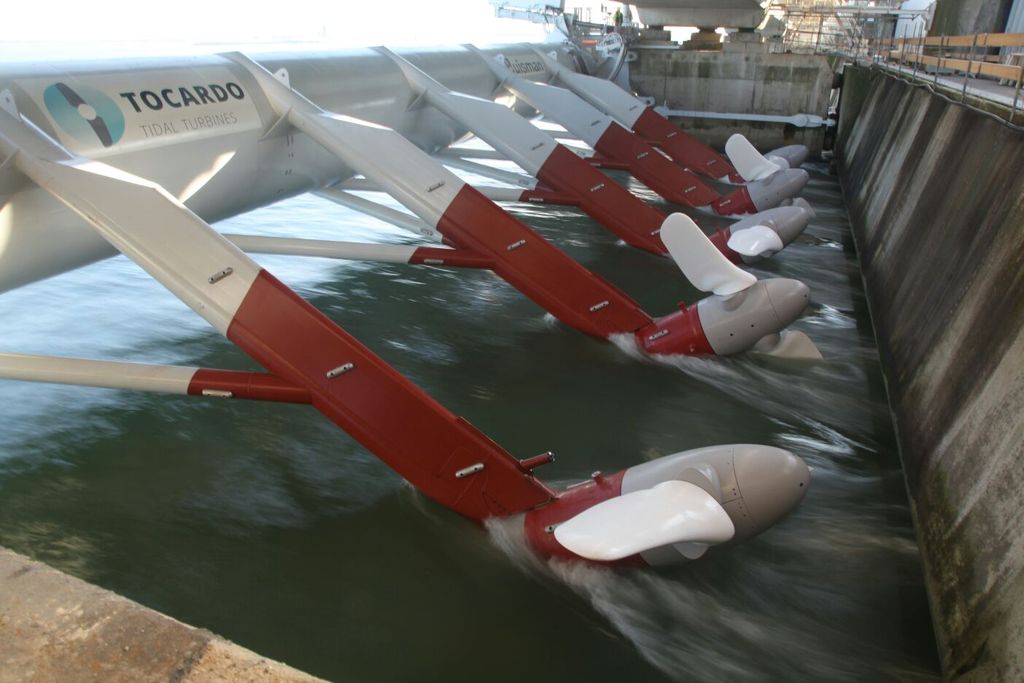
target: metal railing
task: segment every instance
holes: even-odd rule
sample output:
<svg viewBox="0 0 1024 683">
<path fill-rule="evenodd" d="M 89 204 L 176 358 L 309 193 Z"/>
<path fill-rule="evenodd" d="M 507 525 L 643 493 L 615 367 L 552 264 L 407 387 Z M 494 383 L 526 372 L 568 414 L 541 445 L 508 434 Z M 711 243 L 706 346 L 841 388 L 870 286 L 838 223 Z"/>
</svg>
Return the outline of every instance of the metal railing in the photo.
<svg viewBox="0 0 1024 683">
<path fill-rule="evenodd" d="M 870 3 L 845 0 L 770 0 L 765 9 L 769 14 L 780 13 L 787 26 L 782 39 L 782 48 L 788 51 L 846 55 L 863 54 L 868 43 L 881 35 L 893 33 L 898 21 L 923 16 L 927 10 L 909 10 L 901 8 L 899 0 L 874 0 Z"/>
<path fill-rule="evenodd" d="M 872 45 L 875 60 L 902 66 L 913 65 L 912 76 L 917 77 L 919 69 L 923 75 L 930 76 L 937 86 L 940 73 L 962 75 L 961 102 L 966 99 L 970 79 L 990 79 L 1013 87 L 1013 98 L 1010 114 L 1012 120 L 1020 103 L 1021 88 L 1024 81 L 1024 33 L 981 33 L 970 35 L 946 36 L 921 36 L 909 38 L 892 38 L 876 42 Z M 1003 50 L 1003 54 L 990 54 L 993 48 L 1013 48 L 1013 53 Z"/>
</svg>

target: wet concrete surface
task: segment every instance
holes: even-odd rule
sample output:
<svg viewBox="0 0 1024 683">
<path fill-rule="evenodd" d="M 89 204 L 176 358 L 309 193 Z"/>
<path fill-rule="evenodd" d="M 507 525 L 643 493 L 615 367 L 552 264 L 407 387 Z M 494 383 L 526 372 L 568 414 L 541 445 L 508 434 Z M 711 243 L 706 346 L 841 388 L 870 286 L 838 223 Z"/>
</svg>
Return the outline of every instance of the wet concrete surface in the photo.
<svg viewBox="0 0 1024 683">
<path fill-rule="evenodd" d="M 262 657 L 202 629 L 197 629 L 114 594 L 0 547 L 0 683 L 28 681 L 127 681 L 138 682 L 265 681 L 310 682 L 320 680 L 287 666 Z"/>
</svg>

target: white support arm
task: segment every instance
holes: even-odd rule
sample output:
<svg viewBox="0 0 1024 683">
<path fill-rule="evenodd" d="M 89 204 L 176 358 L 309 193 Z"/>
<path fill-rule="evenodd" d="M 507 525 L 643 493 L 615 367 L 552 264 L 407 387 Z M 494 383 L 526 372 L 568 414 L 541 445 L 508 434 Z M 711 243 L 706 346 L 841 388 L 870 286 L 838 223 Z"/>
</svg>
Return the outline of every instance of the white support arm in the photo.
<svg viewBox="0 0 1024 683">
<path fill-rule="evenodd" d="M 50 383 L 177 394 L 186 394 L 197 367 L 169 366 L 8 353 L 0 353 L 0 378 L 10 380 Z"/>
<path fill-rule="evenodd" d="M 362 260 L 395 263 L 408 263 L 410 259 L 418 247 L 412 245 L 372 244 L 321 240 L 227 234 L 223 236 L 247 253 L 321 257 L 345 260 Z"/>
<path fill-rule="evenodd" d="M 247 69 L 256 80 L 276 113 L 297 129 L 303 132 L 348 165 L 379 185 L 431 227 L 435 227 L 465 183 L 400 134 L 391 129 L 351 117 L 338 115 L 323 110 L 258 64 L 241 53 L 231 53 L 224 56 Z"/>
<path fill-rule="evenodd" d="M 488 178 L 526 189 L 534 189 L 538 183 L 535 179 L 522 173 L 499 169 L 483 164 L 467 160 L 455 154 L 444 151 L 440 153 L 436 157 L 440 163 Z"/>
<path fill-rule="evenodd" d="M 366 214 L 392 224 L 407 231 L 440 242 L 441 238 L 440 234 L 429 225 L 418 218 L 340 189 L 330 187 L 315 191 L 316 195 L 338 204 Z"/>
<path fill-rule="evenodd" d="M 98 162 L 74 156 L 25 119 L 0 109 L 0 151 L 5 157 L 14 153 L 16 167 L 33 181 L 87 221 L 108 241 L 139 265 L 221 333 L 226 334 L 230 323 L 260 270 L 259 266 L 157 184 Z"/>
</svg>

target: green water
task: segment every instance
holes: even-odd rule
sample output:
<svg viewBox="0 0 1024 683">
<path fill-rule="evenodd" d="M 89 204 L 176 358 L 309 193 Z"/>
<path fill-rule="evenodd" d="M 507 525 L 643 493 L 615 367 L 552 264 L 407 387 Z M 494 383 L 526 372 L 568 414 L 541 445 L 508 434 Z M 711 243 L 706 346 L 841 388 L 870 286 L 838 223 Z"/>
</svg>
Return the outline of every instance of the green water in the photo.
<svg viewBox="0 0 1024 683">
<path fill-rule="evenodd" d="M 823 365 L 794 367 L 751 356 L 656 363 L 565 328 L 490 273 L 267 256 L 262 263 L 412 380 L 521 458 L 552 449 L 559 459 L 539 473 L 553 483 L 565 483 L 676 451 L 725 442 L 757 442 L 789 448 L 814 466 L 812 488 L 796 513 L 754 541 L 671 571 L 622 572 L 538 563 L 499 525 L 485 532 L 426 500 L 311 408 L 0 382 L 0 543 L 314 674 L 342 681 L 503 681 L 934 680 L 938 675 L 921 573 L 870 324 L 849 236 L 848 219 L 834 180 L 816 168 L 805 194 L 819 214 L 803 237 L 754 273 L 802 279 L 811 286 L 812 304 L 795 327 L 811 335 L 828 360 Z M 0 350 L 241 369 L 254 367 L 245 357 L 127 260 L 118 258 L 0 296 Z M 512 210 L 577 259 L 624 289 L 655 315 L 696 297 L 671 262 L 630 249 L 576 211 L 514 205 Z M 303 197 L 221 223 L 223 231 L 365 241 L 407 241 L 401 232 L 314 198 Z"/>
</svg>

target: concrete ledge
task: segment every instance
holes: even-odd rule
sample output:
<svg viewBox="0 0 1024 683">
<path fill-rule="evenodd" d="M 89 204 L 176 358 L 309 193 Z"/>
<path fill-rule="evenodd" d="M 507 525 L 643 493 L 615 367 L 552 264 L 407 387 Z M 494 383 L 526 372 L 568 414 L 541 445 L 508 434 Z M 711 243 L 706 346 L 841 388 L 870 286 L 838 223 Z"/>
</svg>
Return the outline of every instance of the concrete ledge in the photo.
<svg viewBox="0 0 1024 683">
<path fill-rule="evenodd" d="M 202 629 L 197 629 L 114 594 L 0 547 L 0 683 L 20 681 L 184 681 L 266 681 L 307 682 L 320 680 L 280 663 L 271 661 Z"/>
</svg>

